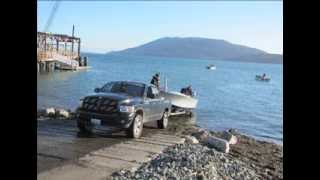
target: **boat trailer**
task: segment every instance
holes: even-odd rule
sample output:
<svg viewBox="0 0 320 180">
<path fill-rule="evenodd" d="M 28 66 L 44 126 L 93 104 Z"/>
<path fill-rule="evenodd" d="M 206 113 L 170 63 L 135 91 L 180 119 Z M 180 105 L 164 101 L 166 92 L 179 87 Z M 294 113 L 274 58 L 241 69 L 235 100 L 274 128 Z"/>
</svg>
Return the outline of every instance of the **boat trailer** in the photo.
<svg viewBox="0 0 320 180">
<path fill-rule="evenodd" d="M 171 116 L 186 115 L 192 117 L 193 115 L 193 109 L 191 109 L 183 108 L 172 105 L 170 115 Z"/>
</svg>

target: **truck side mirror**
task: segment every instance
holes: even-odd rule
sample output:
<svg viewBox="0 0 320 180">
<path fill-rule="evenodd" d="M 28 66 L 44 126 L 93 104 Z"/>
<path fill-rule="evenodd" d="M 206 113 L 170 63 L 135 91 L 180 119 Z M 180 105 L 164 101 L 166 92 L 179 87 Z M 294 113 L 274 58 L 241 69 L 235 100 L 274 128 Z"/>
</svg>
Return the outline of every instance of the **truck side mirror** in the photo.
<svg viewBox="0 0 320 180">
<path fill-rule="evenodd" d="M 95 87 L 94 92 L 99 93 L 100 92 L 100 88 L 96 88 Z"/>
</svg>

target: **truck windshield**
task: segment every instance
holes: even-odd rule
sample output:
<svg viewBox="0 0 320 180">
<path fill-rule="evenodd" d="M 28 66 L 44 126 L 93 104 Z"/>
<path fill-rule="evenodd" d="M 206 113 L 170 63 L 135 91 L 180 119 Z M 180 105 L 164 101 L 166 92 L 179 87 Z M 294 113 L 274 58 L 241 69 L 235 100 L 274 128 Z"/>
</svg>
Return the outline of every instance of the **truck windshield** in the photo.
<svg viewBox="0 0 320 180">
<path fill-rule="evenodd" d="M 101 92 L 107 92 L 118 93 L 122 93 L 126 94 L 130 96 L 137 97 L 142 97 L 144 93 L 144 85 L 142 84 L 136 83 L 118 82 L 109 82 L 111 83 L 107 83 L 102 89 L 101 87 Z"/>
</svg>

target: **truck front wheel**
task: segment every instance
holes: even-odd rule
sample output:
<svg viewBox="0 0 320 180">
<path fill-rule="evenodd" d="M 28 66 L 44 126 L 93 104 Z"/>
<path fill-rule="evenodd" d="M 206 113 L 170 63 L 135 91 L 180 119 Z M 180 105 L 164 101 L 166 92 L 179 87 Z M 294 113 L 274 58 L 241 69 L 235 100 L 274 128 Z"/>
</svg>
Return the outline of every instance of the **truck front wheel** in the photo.
<svg viewBox="0 0 320 180">
<path fill-rule="evenodd" d="M 165 111 L 161 119 L 157 121 L 158 127 L 158 128 L 162 129 L 166 129 L 168 125 L 168 121 L 169 115 L 168 111 Z"/>
<path fill-rule="evenodd" d="M 142 135 L 143 125 L 143 116 L 139 114 L 136 114 L 134 119 L 130 127 L 127 131 L 128 136 L 132 138 L 138 138 Z"/>
<path fill-rule="evenodd" d="M 80 133 L 82 133 L 91 134 L 92 132 L 92 126 L 90 122 L 90 119 L 79 119 L 81 118 L 77 119 L 77 125 L 79 129 Z"/>
</svg>

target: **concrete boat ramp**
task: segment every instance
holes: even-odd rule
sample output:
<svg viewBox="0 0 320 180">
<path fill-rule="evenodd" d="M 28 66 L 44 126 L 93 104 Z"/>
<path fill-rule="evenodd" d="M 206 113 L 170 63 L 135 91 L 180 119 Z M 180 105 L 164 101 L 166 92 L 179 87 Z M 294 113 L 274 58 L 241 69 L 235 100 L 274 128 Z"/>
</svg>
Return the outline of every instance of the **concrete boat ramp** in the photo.
<svg viewBox="0 0 320 180">
<path fill-rule="evenodd" d="M 76 126 L 76 122 L 72 120 L 46 120 L 44 121 L 38 121 L 37 138 L 37 159 L 38 180 L 62 180 L 66 179 L 71 180 L 89 180 L 108 179 L 113 172 L 122 169 L 133 169 L 138 167 L 144 162 L 148 161 L 154 156 L 160 153 L 166 148 L 173 145 L 184 142 L 184 139 L 176 136 L 172 133 L 166 130 L 156 129 L 154 124 L 149 124 L 144 127 L 143 136 L 139 139 L 128 139 L 123 132 L 115 132 L 111 130 L 97 131 L 90 137 L 79 134 Z"/>
</svg>

